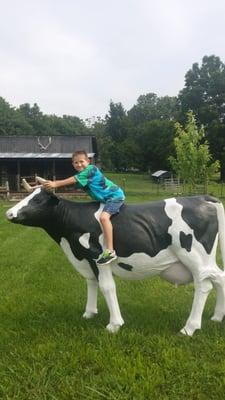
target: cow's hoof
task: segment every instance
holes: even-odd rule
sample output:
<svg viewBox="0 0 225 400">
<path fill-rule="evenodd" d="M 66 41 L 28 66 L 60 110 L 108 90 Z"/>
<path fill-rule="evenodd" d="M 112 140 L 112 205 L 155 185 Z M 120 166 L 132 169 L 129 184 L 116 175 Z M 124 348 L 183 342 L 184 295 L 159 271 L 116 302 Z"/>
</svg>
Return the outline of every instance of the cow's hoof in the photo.
<svg viewBox="0 0 225 400">
<path fill-rule="evenodd" d="M 224 314 L 214 314 L 211 318 L 212 321 L 217 322 L 222 322 L 223 318 L 224 318 Z"/>
<path fill-rule="evenodd" d="M 176 336 L 180 338 L 185 338 L 183 337 L 187 338 L 191 338 L 192 337 L 186 334 L 181 331 L 180 331 L 178 332 L 177 332 Z"/>
<path fill-rule="evenodd" d="M 188 337 L 192 337 L 193 333 L 194 332 L 190 332 L 186 330 L 188 329 L 182 328 L 178 334 L 178 336 L 180 336 L 184 337 L 184 336 Z"/>
<path fill-rule="evenodd" d="M 83 318 L 86 319 L 90 319 L 94 318 L 97 314 L 97 312 L 95 312 L 85 311 L 83 315 Z"/>
<path fill-rule="evenodd" d="M 106 330 L 107 328 L 108 332 L 113 333 L 117 333 L 120 329 L 120 325 L 116 325 L 112 324 L 109 323 L 106 327 Z"/>
</svg>

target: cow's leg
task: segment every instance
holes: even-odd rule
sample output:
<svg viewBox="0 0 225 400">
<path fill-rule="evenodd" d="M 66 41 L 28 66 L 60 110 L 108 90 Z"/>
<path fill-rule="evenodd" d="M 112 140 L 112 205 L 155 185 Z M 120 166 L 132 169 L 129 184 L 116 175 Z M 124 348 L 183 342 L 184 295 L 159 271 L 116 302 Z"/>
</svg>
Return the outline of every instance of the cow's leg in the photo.
<svg viewBox="0 0 225 400">
<path fill-rule="evenodd" d="M 223 319 L 225 315 L 225 292 L 224 281 L 223 284 L 213 282 L 213 284 L 216 290 L 216 296 L 217 296 L 216 300 L 216 304 L 213 316 L 212 315 L 211 320 L 218 322 L 221 322 Z"/>
<path fill-rule="evenodd" d="M 220 268 L 216 267 L 216 270 L 212 277 L 212 283 L 216 290 L 216 304 L 214 312 L 214 314 L 211 319 L 214 321 L 221 322 L 223 319 L 225 315 L 225 274 Z"/>
<path fill-rule="evenodd" d="M 213 285 L 216 290 L 216 304 L 214 314 L 211 319 L 214 321 L 221 322 L 223 319 L 225 315 L 225 273 L 216 265 L 215 265 L 211 268 L 206 268 L 200 275 L 200 279 L 202 280 L 206 279 L 210 279 Z"/>
<path fill-rule="evenodd" d="M 185 325 L 181 330 L 180 332 L 185 335 L 192 336 L 196 329 L 201 329 L 201 327 L 202 315 L 207 298 L 212 288 L 212 284 L 210 280 L 206 279 L 202 281 L 194 281 L 194 285 L 195 289 L 194 298 L 190 315 Z"/>
<path fill-rule="evenodd" d="M 176 247 L 176 254 L 181 262 L 186 266 L 193 276 L 194 282 L 194 300 L 193 300 L 191 312 L 187 320 L 185 325 L 180 332 L 185 335 L 192 336 L 196 329 L 201 329 L 202 315 L 207 298 L 209 294 L 213 287 L 211 280 L 211 273 L 213 269 L 210 265 L 205 263 L 211 261 L 205 257 L 204 253 L 202 253 L 201 248 L 197 249 L 192 248 L 192 252 L 188 252 L 181 248 Z M 214 256 L 213 254 L 212 259 L 213 261 Z"/>
<path fill-rule="evenodd" d="M 102 292 L 107 304 L 110 314 L 110 320 L 107 326 L 107 330 L 113 333 L 117 332 L 124 323 L 124 321 L 121 315 L 116 292 L 116 287 L 115 282 L 113 278 L 111 269 L 110 265 L 99 265 L 99 287 Z"/>
<path fill-rule="evenodd" d="M 87 283 L 87 301 L 85 311 L 83 315 L 83 316 L 85 319 L 89 319 L 93 317 L 98 313 L 97 306 L 97 301 L 98 287 L 98 283 L 96 279 L 86 279 Z"/>
</svg>

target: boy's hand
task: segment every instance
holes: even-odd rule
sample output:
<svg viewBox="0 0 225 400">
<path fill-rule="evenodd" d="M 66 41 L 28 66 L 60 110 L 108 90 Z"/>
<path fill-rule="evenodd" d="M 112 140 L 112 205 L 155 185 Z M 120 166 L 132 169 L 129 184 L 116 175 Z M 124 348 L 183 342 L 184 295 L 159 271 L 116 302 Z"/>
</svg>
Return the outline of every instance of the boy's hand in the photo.
<svg viewBox="0 0 225 400">
<path fill-rule="evenodd" d="M 56 186 L 55 181 L 47 180 L 47 181 L 43 183 L 43 187 L 48 190 L 50 190 L 56 188 Z"/>
</svg>

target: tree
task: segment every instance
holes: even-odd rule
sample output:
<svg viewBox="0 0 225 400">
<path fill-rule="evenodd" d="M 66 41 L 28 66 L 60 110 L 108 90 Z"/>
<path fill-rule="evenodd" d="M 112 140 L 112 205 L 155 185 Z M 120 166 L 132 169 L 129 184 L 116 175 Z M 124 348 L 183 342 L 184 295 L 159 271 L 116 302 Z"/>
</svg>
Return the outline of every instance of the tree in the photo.
<svg viewBox="0 0 225 400">
<path fill-rule="evenodd" d="M 193 64 L 192 69 L 187 72 L 185 76 L 185 88 L 179 92 L 179 100 L 182 112 L 184 117 L 189 110 L 192 110 L 196 116 L 198 122 L 206 126 L 214 120 L 218 120 L 224 123 L 225 121 L 225 65 L 220 59 L 214 55 L 203 57 L 201 66 L 197 63 Z"/>
<path fill-rule="evenodd" d="M 31 125 L 33 129 L 32 134 L 35 135 L 49 135 L 53 134 L 53 133 L 48 123 L 47 116 L 44 115 L 41 111 L 39 107 L 36 102 L 32 107 L 29 103 L 26 103 L 19 106 L 18 111 L 21 115 L 23 115 L 27 122 Z"/>
<path fill-rule="evenodd" d="M 105 124 L 106 126 L 105 120 L 98 117 L 91 125 L 88 129 L 88 133 L 96 137 L 97 143 L 97 147 L 99 155 L 98 160 L 100 163 L 101 168 L 105 170 L 112 170 L 113 168 L 112 158 L 113 148 L 113 143 L 111 137 L 106 133 L 105 128 Z"/>
<path fill-rule="evenodd" d="M 138 125 L 141 123 L 156 119 L 157 117 L 156 113 L 157 95 L 154 93 L 147 93 L 149 94 L 139 96 L 137 100 L 137 104 L 134 105 L 128 112 L 128 116 L 131 120 L 134 125 Z"/>
<path fill-rule="evenodd" d="M 174 127 L 174 122 L 170 121 L 157 120 L 153 120 L 140 125 L 136 128 L 137 130 L 136 134 L 134 137 L 134 141 L 140 149 L 139 164 L 139 168 L 144 171 L 150 170 L 155 171 L 159 169 L 168 169 L 169 165 L 168 159 L 168 155 L 174 153 L 173 146 L 173 139 L 175 130 Z"/>
<path fill-rule="evenodd" d="M 123 106 L 121 103 L 115 103 L 111 101 L 110 104 L 110 108 L 109 112 L 106 116 L 106 125 L 105 129 L 106 133 L 110 136 L 112 140 L 118 143 L 118 142 L 122 142 L 126 137 L 126 128 L 127 116 Z"/>
<path fill-rule="evenodd" d="M 216 120 L 211 123 L 207 129 L 207 138 L 210 144 L 210 149 L 214 158 L 215 159 L 219 159 L 221 168 L 220 169 L 220 179 L 225 182 L 225 123 L 221 123 L 220 121 Z"/>
<path fill-rule="evenodd" d="M 185 129 L 178 123 L 175 124 L 176 134 L 174 141 L 176 156 L 169 157 L 169 160 L 176 174 L 180 177 L 184 184 L 190 184 L 192 191 L 198 183 L 203 183 L 206 185 L 214 173 L 218 172 L 220 166 L 218 161 L 212 162 L 212 157 L 209 151 L 209 147 L 208 143 L 204 138 L 204 128 L 202 127 L 198 130 L 195 117 L 192 111 L 187 114 L 187 123 Z"/>
<path fill-rule="evenodd" d="M 170 120 L 177 119 L 178 113 L 178 107 L 177 98 L 168 96 L 161 97 L 157 97 L 156 93 L 149 93 L 145 95 L 141 95 L 137 100 L 137 102 L 128 112 L 128 116 L 134 125 L 138 125 L 142 123 L 147 122 L 154 120 Z"/>
<path fill-rule="evenodd" d="M 68 135 L 78 135 L 87 134 L 88 130 L 85 125 L 84 121 L 79 118 L 80 117 L 68 115 L 63 115 L 62 122 L 64 123 L 64 127 L 66 130 L 67 131 L 63 133 L 65 133 Z"/>
<path fill-rule="evenodd" d="M 35 135 L 79 135 L 87 133 L 87 129 L 84 122 L 79 118 L 75 116 L 63 115 L 63 117 L 59 117 L 55 115 L 47 115 L 42 113 L 39 107 L 36 103 L 32 106 L 28 103 L 20 105 L 18 111 L 32 127 L 33 131 L 32 134 Z"/>
<path fill-rule="evenodd" d="M 213 158 L 219 160 L 221 164 L 221 179 L 225 181 L 225 65 L 220 59 L 214 55 L 203 57 L 201 66 L 197 63 L 193 64 L 192 69 L 187 72 L 185 76 L 185 88 L 179 92 L 179 98 L 182 114 L 181 121 L 185 122 L 186 113 L 190 110 L 192 110 L 196 116 L 198 125 L 204 124 L 205 134 L 209 143 Z"/>
<path fill-rule="evenodd" d="M 20 135 L 30 133 L 32 133 L 32 127 L 23 115 L 20 114 L 15 108 L 10 106 L 10 104 L 5 101 L 1 96 L 0 99 L 0 135 Z"/>
</svg>

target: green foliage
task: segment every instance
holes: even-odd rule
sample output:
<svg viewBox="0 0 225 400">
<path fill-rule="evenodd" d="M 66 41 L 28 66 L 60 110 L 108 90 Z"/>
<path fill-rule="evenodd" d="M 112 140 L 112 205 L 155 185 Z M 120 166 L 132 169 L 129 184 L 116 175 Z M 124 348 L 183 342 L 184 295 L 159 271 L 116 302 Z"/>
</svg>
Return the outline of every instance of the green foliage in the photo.
<svg viewBox="0 0 225 400">
<path fill-rule="evenodd" d="M 169 154 L 173 154 L 174 150 L 173 142 L 174 132 L 175 134 L 174 124 L 172 121 L 154 120 L 138 126 L 138 133 L 136 137 L 136 141 L 140 147 L 141 158 L 140 160 L 141 170 L 145 171 L 150 169 L 152 171 L 159 169 L 166 169 L 169 167 L 168 158 Z"/>
<path fill-rule="evenodd" d="M 117 171 L 128 169 L 138 169 L 142 171 L 146 171 L 150 168 L 151 170 L 169 167 L 167 160 L 169 154 L 173 153 L 173 141 L 174 127 L 170 111 L 167 107 L 170 102 L 168 97 L 158 99 L 155 94 L 150 93 L 149 95 L 141 96 L 138 100 L 138 104 L 126 114 L 121 104 L 110 103 L 110 109 L 109 113 L 106 117 L 105 134 L 110 137 L 112 146 L 109 156 L 112 164 Z M 154 119 L 156 115 L 160 115 L 160 119 Z"/>
<path fill-rule="evenodd" d="M 176 157 L 171 156 L 169 159 L 174 170 L 183 182 L 189 184 L 193 187 L 198 183 L 202 183 L 207 184 L 210 178 L 218 171 L 220 166 L 218 161 L 212 162 L 212 157 L 209 151 L 209 147 L 207 141 L 203 141 L 204 137 L 204 131 L 203 126 L 198 130 L 193 112 L 189 112 L 187 115 L 187 123 L 185 129 L 178 123 L 175 124 L 176 130 L 176 135 L 174 141 L 176 153 Z"/>
<path fill-rule="evenodd" d="M 208 126 L 206 130 L 206 136 L 210 145 L 210 149 L 212 154 L 214 158 L 219 160 L 221 165 L 221 180 L 225 182 L 225 123 L 222 123 L 218 120 L 213 120 Z"/>
<path fill-rule="evenodd" d="M 206 125 L 214 120 L 218 120 L 221 122 L 225 122 L 225 66 L 219 57 L 213 55 L 209 56 L 204 56 L 200 67 L 197 62 L 193 64 L 192 69 L 187 72 L 185 76 L 185 85 L 184 89 L 180 91 L 179 98 L 183 115 L 191 109 L 196 114 L 199 123 Z"/>
<path fill-rule="evenodd" d="M 115 103 L 111 101 L 110 103 L 110 107 L 109 112 L 106 116 L 106 133 L 110 136 L 112 140 L 119 143 L 123 141 L 126 137 L 126 113 L 121 103 Z"/>
<path fill-rule="evenodd" d="M 42 113 L 39 107 L 36 103 L 32 106 L 27 103 L 21 105 L 16 109 L 10 106 L 4 99 L 0 97 L 0 135 L 65 135 L 76 135 L 87 134 L 88 130 L 83 121 L 77 117 L 64 115 L 61 118 L 54 115 L 47 115 Z"/>
<path fill-rule="evenodd" d="M 178 105 L 176 97 L 168 97 L 170 96 L 159 97 L 154 93 L 147 93 L 149 94 L 139 96 L 137 100 L 137 104 L 134 105 L 128 112 L 128 116 L 134 125 L 138 125 L 148 121 L 157 120 L 172 120 L 176 118 L 178 114 Z"/>
<path fill-rule="evenodd" d="M 101 167 L 105 170 L 112 170 L 113 168 L 112 158 L 113 144 L 112 138 L 106 132 L 105 125 L 105 121 L 100 118 L 98 118 L 94 123 L 89 130 L 89 133 L 96 137 L 97 141 L 99 155 L 99 161 L 101 165 Z"/>
<path fill-rule="evenodd" d="M 27 134 L 27 133 L 31 134 L 32 132 L 32 127 L 23 115 L 21 115 L 19 111 L 12 107 L 1 97 L 0 98 L 0 135 L 14 135 Z"/>
<path fill-rule="evenodd" d="M 201 66 L 197 63 L 193 64 L 192 69 L 187 72 L 185 76 L 185 88 L 179 92 L 179 100 L 181 108 L 181 114 L 180 119 L 184 122 L 186 113 L 190 110 L 192 110 L 196 116 L 198 125 L 204 124 L 205 129 L 205 133 L 209 143 L 211 153 L 214 159 L 219 159 L 221 166 L 221 179 L 225 181 L 225 158 L 224 154 L 225 140 L 225 71 L 225 65 L 220 59 L 214 55 L 203 57 Z"/>
</svg>

